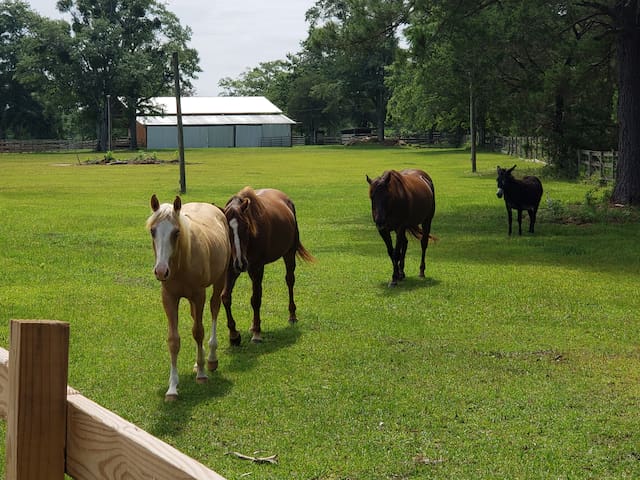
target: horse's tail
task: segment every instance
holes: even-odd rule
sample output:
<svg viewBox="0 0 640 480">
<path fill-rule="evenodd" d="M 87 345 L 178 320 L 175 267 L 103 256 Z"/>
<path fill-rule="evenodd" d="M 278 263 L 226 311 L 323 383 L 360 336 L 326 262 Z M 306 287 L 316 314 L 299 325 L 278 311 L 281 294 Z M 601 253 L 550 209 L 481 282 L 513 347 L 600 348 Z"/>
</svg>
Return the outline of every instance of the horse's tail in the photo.
<svg viewBox="0 0 640 480">
<path fill-rule="evenodd" d="M 289 199 L 288 203 L 293 213 L 294 218 L 295 230 L 295 237 L 296 255 L 301 259 L 307 262 L 312 263 L 316 262 L 315 258 L 302 244 L 300 240 L 300 236 L 297 218 L 297 215 L 294 203 Z"/>
<path fill-rule="evenodd" d="M 420 226 L 414 226 L 407 229 L 416 239 L 420 240 L 422 239 L 424 235 L 422 230 Z M 434 243 L 438 241 L 440 239 L 439 238 L 433 235 L 429 234 L 428 236 L 429 240 L 430 243 Z"/>
<path fill-rule="evenodd" d="M 297 256 L 303 260 L 307 262 L 312 263 L 316 262 L 316 261 L 315 257 L 308 252 L 304 246 L 300 243 L 299 239 L 298 239 L 296 251 Z"/>
</svg>

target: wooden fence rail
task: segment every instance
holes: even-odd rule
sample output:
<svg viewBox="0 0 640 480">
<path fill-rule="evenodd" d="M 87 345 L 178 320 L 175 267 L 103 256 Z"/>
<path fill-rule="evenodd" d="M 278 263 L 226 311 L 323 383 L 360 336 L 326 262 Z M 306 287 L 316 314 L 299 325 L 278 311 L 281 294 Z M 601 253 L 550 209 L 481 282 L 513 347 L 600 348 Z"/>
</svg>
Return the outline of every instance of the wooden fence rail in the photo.
<svg viewBox="0 0 640 480">
<path fill-rule="evenodd" d="M 224 480 L 223 477 L 67 386 L 68 324 L 61 322 L 18 320 L 11 320 L 10 353 L 0 347 L 0 416 L 7 419 L 6 476 L 9 480 L 54 480 L 64 478 L 64 473 L 77 480 L 118 480 L 125 479 L 188 480 Z M 64 408 L 60 408 L 60 398 Z"/>
<path fill-rule="evenodd" d="M 617 152 L 613 151 L 604 151 L 578 150 L 578 172 L 588 177 L 598 176 L 603 181 L 615 181 L 617 165 Z"/>
</svg>

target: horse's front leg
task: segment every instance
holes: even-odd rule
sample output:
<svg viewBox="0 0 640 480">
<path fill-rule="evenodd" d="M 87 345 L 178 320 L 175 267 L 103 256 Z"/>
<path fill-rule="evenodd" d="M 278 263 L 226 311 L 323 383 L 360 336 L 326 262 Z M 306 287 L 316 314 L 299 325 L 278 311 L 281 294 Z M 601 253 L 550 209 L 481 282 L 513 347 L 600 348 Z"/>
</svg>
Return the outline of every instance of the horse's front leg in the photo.
<svg viewBox="0 0 640 480">
<path fill-rule="evenodd" d="M 262 342 L 261 331 L 261 323 L 260 314 L 262 294 L 262 282 L 264 274 L 264 266 L 261 266 L 255 269 L 249 269 L 248 273 L 252 281 L 252 291 L 251 304 L 253 311 L 253 319 L 252 326 L 250 330 L 252 333 L 252 342 L 257 343 Z"/>
<path fill-rule="evenodd" d="M 196 344 L 196 362 L 194 366 L 194 370 L 196 373 L 196 381 L 199 383 L 205 383 L 207 380 L 207 375 L 204 368 L 204 359 L 205 355 L 203 346 L 204 334 L 204 329 L 202 320 L 206 293 L 205 289 L 202 289 L 190 299 L 191 313 L 193 321 L 192 330 L 192 334 Z"/>
<path fill-rule="evenodd" d="M 218 366 L 217 349 L 218 345 L 217 336 L 217 321 L 222 299 L 221 297 L 226 283 L 226 274 L 221 276 L 219 280 L 213 284 L 213 290 L 210 302 L 210 308 L 212 321 L 211 326 L 211 335 L 208 342 L 209 350 L 209 355 L 207 361 L 207 367 L 209 371 L 215 371 Z"/>
<path fill-rule="evenodd" d="M 175 401 L 178 397 L 178 393 L 177 389 L 179 381 L 177 365 L 177 360 L 180 348 L 180 338 L 178 328 L 178 310 L 179 298 L 174 297 L 163 289 L 162 292 L 162 301 L 168 322 L 168 335 L 167 340 L 170 356 L 171 367 L 170 365 L 169 387 L 165 395 L 165 401 Z"/>
<path fill-rule="evenodd" d="M 295 267 L 296 269 L 295 251 L 290 252 L 292 253 L 287 253 L 283 258 L 286 268 L 286 273 L 285 277 L 286 283 L 288 287 L 289 301 L 289 323 L 293 324 L 293 323 L 297 322 L 296 311 L 296 305 L 294 301 Z"/>
<path fill-rule="evenodd" d="M 377 229 L 384 242 L 387 249 L 387 252 L 392 264 L 393 269 L 392 278 L 388 286 L 396 286 L 398 278 L 397 268 L 397 264 L 393 247 L 390 230 L 386 229 Z"/>
<path fill-rule="evenodd" d="M 231 264 L 227 273 L 227 279 L 225 287 L 222 294 L 222 301 L 226 313 L 230 344 L 234 346 L 239 346 L 241 343 L 241 335 L 236 328 L 236 323 L 232 314 L 232 294 L 236 281 L 241 272 L 237 272 Z"/>
</svg>

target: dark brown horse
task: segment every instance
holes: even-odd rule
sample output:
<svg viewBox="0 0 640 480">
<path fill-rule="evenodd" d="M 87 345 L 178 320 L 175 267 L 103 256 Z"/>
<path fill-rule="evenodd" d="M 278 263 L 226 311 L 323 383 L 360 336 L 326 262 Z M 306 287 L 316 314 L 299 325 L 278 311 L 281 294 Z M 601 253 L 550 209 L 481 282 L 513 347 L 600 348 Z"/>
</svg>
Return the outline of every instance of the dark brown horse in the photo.
<svg viewBox="0 0 640 480">
<path fill-rule="evenodd" d="M 435 212 L 435 197 L 433 181 L 426 172 L 416 169 L 407 169 L 402 171 L 390 170 L 386 171 L 379 177 L 373 180 L 366 176 L 369 186 L 369 194 L 371 201 L 373 219 L 380 234 L 384 241 L 393 266 L 393 272 L 390 286 L 396 286 L 397 282 L 405 278 L 404 267 L 405 257 L 408 241 L 406 235 L 407 230 L 421 241 L 421 248 L 420 277 L 424 277 L 426 248 L 431 237 L 430 232 L 432 220 Z M 396 244 L 393 248 L 391 236 L 393 230 L 396 234 Z"/>
<path fill-rule="evenodd" d="M 226 311 L 231 343 L 239 346 L 241 339 L 231 312 L 232 292 L 236 281 L 241 272 L 247 271 L 252 281 L 252 292 L 251 303 L 254 315 L 251 329 L 253 342 L 261 342 L 261 324 L 260 311 L 262 299 L 262 283 L 265 265 L 275 261 L 282 257 L 286 267 L 286 281 L 289 293 L 289 322 L 293 323 L 297 321 L 294 294 L 296 255 L 306 261 L 314 261 L 313 256 L 301 245 L 294 204 L 287 195 L 276 189 L 263 189 L 255 191 L 250 187 L 245 187 L 228 201 L 224 210 L 229 226 L 232 254 L 231 266 L 228 270 L 227 283 L 222 299 Z"/>
</svg>

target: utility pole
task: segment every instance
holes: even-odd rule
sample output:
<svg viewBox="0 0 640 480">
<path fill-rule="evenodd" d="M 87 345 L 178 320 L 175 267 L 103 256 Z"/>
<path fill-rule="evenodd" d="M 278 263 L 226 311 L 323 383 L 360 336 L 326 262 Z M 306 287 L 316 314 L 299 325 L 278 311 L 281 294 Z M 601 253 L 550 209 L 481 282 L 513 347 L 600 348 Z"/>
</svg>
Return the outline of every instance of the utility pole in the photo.
<svg viewBox="0 0 640 480">
<path fill-rule="evenodd" d="M 180 194 L 186 194 L 186 177 L 184 153 L 183 128 L 182 119 L 180 89 L 179 64 L 178 57 L 178 52 L 173 52 L 173 59 L 174 74 L 175 88 L 176 110 L 177 120 L 177 127 L 180 174 Z"/>
</svg>

